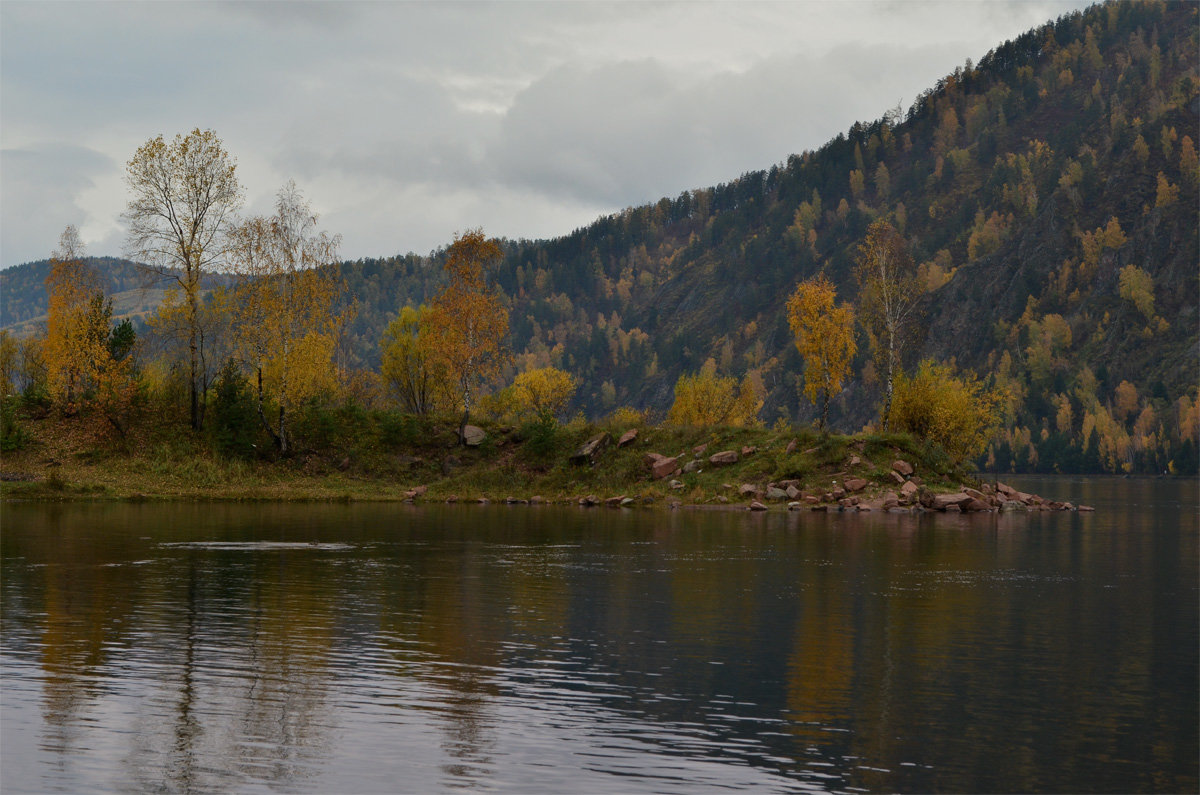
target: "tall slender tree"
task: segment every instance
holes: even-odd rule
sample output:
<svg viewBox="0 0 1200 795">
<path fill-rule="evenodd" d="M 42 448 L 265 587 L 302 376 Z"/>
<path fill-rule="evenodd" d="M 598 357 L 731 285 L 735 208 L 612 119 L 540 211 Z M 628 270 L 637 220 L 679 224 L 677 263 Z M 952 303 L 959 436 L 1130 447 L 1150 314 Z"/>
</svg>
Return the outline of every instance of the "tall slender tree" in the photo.
<svg viewBox="0 0 1200 795">
<path fill-rule="evenodd" d="M 154 273 L 174 280 L 178 284 L 185 314 L 188 340 L 190 389 L 190 425 L 198 431 L 203 425 L 201 377 L 203 349 L 201 326 L 202 277 L 224 261 L 227 250 L 227 232 L 235 212 L 241 206 L 243 195 L 236 174 L 236 162 L 213 131 L 196 129 L 187 135 L 177 135 L 169 144 L 161 135 L 144 143 L 127 164 L 126 181 L 132 195 L 125 214 L 129 227 L 127 254 L 143 263 Z"/>
<path fill-rule="evenodd" d="M 95 310 L 96 299 L 103 304 L 103 295 L 98 276 L 83 260 L 84 249 L 75 226 L 67 226 L 60 238 L 59 247 L 52 253 L 49 273 L 45 281 L 48 296 L 47 329 L 43 350 L 47 367 L 47 387 L 52 399 L 67 414 L 77 413 L 85 390 L 94 385 L 97 369 L 107 333 L 107 317 L 99 328 Z"/>
<path fill-rule="evenodd" d="M 259 417 L 283 454 L 290 451 L 289 419 L 296 407 L 306 399 L 334 386 L 336 379 L 333 360 L 336 333 L 343 318 L 336 305 L 345 285 L 333 270 L 341 237 L 316 230 L 318 218 L 292 181 L 277 193 L 276 214 L 270 218 L 256 217 L 246 220 L 233 232 L 230 255 L 235 271 L 241 278 L 233 308 L 235 333 L 242 356 L 256 374 Z M 266 401 L 268 394 L 278 410 L 274 419 L 267 418 Z"/>
<path fill-rule="evenodd" d="M 871 224 L 866 237 L 859 247 L 855 272 L 859 286 L 860 316 L 867 331 L 870 344 L 885 377 L 885 399 L 880 419 L 885 429 L 889 427 L 895 379 L 901 367 L 903 356 L 912 341 L 921 293 L 921 283 L 905 240 L 887 221 L 880 220 Z"/>
</svg>

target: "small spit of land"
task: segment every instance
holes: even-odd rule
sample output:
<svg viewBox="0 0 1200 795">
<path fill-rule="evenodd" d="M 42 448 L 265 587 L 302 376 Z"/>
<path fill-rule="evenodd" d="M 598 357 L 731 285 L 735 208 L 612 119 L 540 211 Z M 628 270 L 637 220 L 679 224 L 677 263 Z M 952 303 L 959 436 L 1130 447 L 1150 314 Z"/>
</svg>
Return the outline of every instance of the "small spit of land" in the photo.
<svg viewBox="0 0 1200 795">
<path fill-rule="evenodd" d="M 1001 483 L 981 480 L 956 467 L 940 450 L 904 434 L 819 434 L 810 430 L 750 428 L 606 427 L 579 423 L 550 427 L 483 424 L 460 446 L 454 422 L 408 417 L 381 423 L 364 418 L 309 430 L 313 441 L 285 459 L 265 453 L 246 458 L 219 454 L 207 438 L 173 424 L 146 424 L 124 439 L 83 420 L 49 418 L 29 423 L 29 438 L 20 450 L 5 453 L 0 468 L 0 494 L 6 499 L 265 500 L 559 503 L 617 507 L 704 507 L 751 510 L 937 511 L 1082 510 L 1090 509 L 1019 492 Z"/>
</svg>

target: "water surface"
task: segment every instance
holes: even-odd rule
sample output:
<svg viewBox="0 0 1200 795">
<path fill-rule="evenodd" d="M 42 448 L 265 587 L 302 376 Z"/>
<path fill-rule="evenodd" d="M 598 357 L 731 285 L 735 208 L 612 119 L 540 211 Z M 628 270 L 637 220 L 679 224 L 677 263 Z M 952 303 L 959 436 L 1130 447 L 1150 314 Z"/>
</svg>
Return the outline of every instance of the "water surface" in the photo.
<svg viewBox="0 0 1200 795">
<path fill-rule="evenodd" d="M 88 792 L 422 792 L 469 789 L 521 792 L 872 791 L 1196 791 L 1198 695 L 1197 489 L 1194 481 L 1077 479 L 1020 480 L 1020 488 L 1096 506 L 1096 514 L 936 516 L 710 513 L 493 506 L 136 504 L 6 504 L 1 509 L 0 790 Z"/>
</svg>

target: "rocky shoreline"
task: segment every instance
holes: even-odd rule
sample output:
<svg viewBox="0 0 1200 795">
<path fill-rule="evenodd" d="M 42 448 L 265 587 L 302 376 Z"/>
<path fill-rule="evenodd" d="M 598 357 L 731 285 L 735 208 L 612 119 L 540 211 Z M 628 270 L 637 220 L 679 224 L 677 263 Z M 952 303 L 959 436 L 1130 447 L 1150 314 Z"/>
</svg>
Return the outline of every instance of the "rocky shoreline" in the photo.
<svg viewBox="0 0 1200 795">
<path fill-rule="evenodd" d="M 722 484 L 723 493 L 701 503 L 685 503 L 683 499 L 667 498 L 666 507 L 766 511 L 774 505 L 793 511 L 833 512 L 944 513 L 1005 513 L 1017 511 L 1064 511 L 1093 512 L 1094 508 L 1025 493 L 1000 482 L 980 484 L 978 488 L 962 484 L 956 492 L 928 489 L 912 463 L 903 459 L 893 460 L 885 484 L 853 475 L 854 469 L 879 470 L 871 463 L 854 454 L 846 462 L 845 470 L 833 474 L 828 486 L 808 484 L 797 478 L 760 483 Z M 723 450 L 707 456 L 707 444 L 693 447 L 690 458 L 685 452 L 672 457 L 649 451 L 642 459 L 651 480 L 667 480 L 670 490 L 683 491 L 688 485 L 678 478 L 710 468 L 728 467 L 757 453 L 757 448 L 746 446 L 738 450 Z M 582 507 L 632 508 L 656 504 L 652 497 L 637 499 L 624 494 L 604 497 L 592 494 L 558 501 L 562 504 L 576 504 Z M 613 442 L 607 433 L 588 440 L 571 459 L 579 464 L 593 464 Z M 504 504 L 549 504 L 556 501 L 537 496 L 526 499 L 509 496 L 500 502 Z M 427 488 L 422 485 L 405 493 L 406 501 L 415 502 L 426 494 Z M 624 448 L 637 440 L 637 431 L 630 431 L 616 443 Z M 445 497 L 445 503 L 460 503 L 458 495 Z M 478 497 L 470 502 L 489 504 L 492 500 Z M 794 452 L 794 441 L 785 452 Z"/>
</svg>

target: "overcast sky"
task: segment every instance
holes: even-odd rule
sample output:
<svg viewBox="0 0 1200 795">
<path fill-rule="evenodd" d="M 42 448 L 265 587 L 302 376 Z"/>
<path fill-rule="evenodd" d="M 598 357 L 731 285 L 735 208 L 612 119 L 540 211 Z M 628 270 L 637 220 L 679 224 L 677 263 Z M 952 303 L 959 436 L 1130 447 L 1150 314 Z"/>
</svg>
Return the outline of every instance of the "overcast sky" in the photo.
<svg viewBox="0 0 1200 795">
<path fill-rule="evenodd" d="M 90 255 L 120 255 L 124 249 L 125 163 L 145 140 L 200 128 L 213 128 L 236 158 L 250 213 L 269 212 L 276 190 L 294 178 L 329 231 L 342 234 L 344 258 L 428 251 L 450 241 L 455 231 L 480 226 L 491 236 L 539 238 L 565 234 L 603 214 L 720 182 L 785 161 L 789 154 L 817 148 L 857 120 L 872 121 L 900 102 L 906 110 L 916 95 L 969 58 L 976 61 L 996 45 L 1086 2 L 606 2 L 602 3 L 302 2 L 3 2 L 0 8 L 0 267 L 48 257 L 66 224 L 77 224 Z"/>
</svg>

